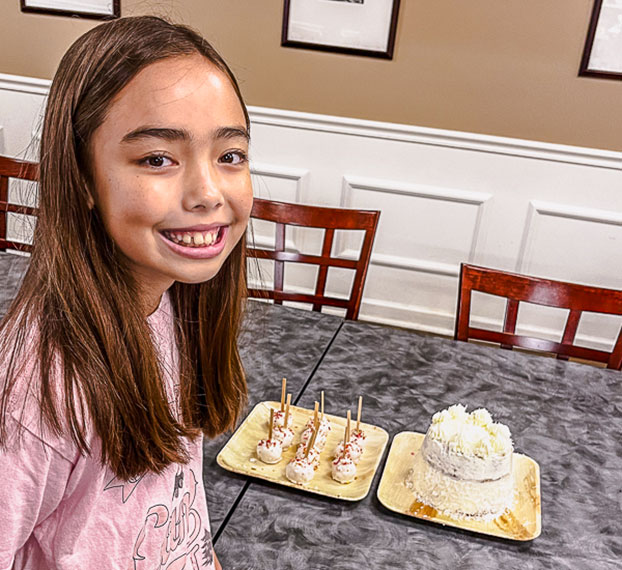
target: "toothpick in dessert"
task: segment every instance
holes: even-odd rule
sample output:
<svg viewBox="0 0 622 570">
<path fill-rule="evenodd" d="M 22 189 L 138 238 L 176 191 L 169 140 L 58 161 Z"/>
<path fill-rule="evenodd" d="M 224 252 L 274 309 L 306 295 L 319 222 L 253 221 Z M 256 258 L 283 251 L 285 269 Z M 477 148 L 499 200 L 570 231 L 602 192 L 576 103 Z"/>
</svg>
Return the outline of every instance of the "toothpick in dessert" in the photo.
<svg viewBox="0 0 622 570">
<path fill-rule="evenodd" d="M 281 401 L 280 409 L 274 413 L 273 425 L 276 427 L 286 427 L 291 428 L 292 418 L 290 414 L 288 420 L 289 423 L 285 424 L 285 406 L 286 384 L 287 382 L 285 377 L 282 380 Z"/>
<path fill-rule="evenodd" d="M 355 462 L 348 451 L 348 446 L 351 442 L 350 431 L 350 412 L 348 409 L 346 426 L 344 431 L 343 450 L 342 454 L 336 457 L 332 464 L 332 476 L 334 480 L 344 484 L 352 482 L 355 478 L 356 474 L 356 467 Z"/>
<path fill-rule="evenodd" d="M 282 457 L 282 445 L 280 441 L 273 437 L 273 421 L 274 411 L 271 407 L 270 412 L 269 432 L 267 439 L 263 439 L 258 442 L 256 452 L 258 457 L 262 462 L 270 464 L 278 463 Z"/>
<path fill-rule="evenodd" d="M 291 446 L 294 436 L 294 431 L 289 427 L 284 426 L 291 425 L 290 414 L 291 394 L 287 394 L 287 398 L 283 425 L 279 425 L 273 426 L 273 437 L 281 442 L 283 450 L 287 449 Z"/>
<path fill-rule="evenodd" d="M 360 428 L 360 424 L 362 407 L 362 396 L 359 396 L 358 405 L 357 419 L 356 428 L 353 432 L 351 437 L 352 441 L 359 445 L 359 446 L 363 451 L 365 447 L 366 433 Z"/>
<path fill-rule="evenodd" d="M 336 447 L 333 454 L 335 458 L 339 458 L 347 454 L 354 463 L 358 463 L 363 453 L 363 449 L 355 435 L 348 429 L 347 431 L 348 435 L 348 439 L 340 442 Z M 348 417 L 350 419 L 350 411 L 348 411 Z M 360 432 L 360 418 L 358 422 Z M 348 418 L 348 425 L 350 425 L 350 421 Z"/>
<path fill-rule="evenodd" d="M 307 444 L 310 439 L 313 432 L 317 427 L 318 433 L 315 446 L 321 451 L 324 449 L 331 428 L 329 419 L 324 416 L 324 393 L 322 390 L 321 395 L 321 404 L 320 413 L 318 416 L 318 402 L 315 403 L 314 415 L 309 419 L 301 436 L 301 443 Z"/>
<path fill-rule="evenodd" d="M 305 450 L 304 455 L 295 457 L 290 461 L 286 467 L 285 474 L 288 479 L 293 482 L 299 484 L 307 483 L 313 479 L 315 472 L 315 468 L 311 455 L 315 438 L 315 433 Z M 303 446 L 301 444 L 298 448 L 298 452 L 300 452 Z M 319 461 L 319 453 L 318 455 L 318 463 Z"/>
</svg>

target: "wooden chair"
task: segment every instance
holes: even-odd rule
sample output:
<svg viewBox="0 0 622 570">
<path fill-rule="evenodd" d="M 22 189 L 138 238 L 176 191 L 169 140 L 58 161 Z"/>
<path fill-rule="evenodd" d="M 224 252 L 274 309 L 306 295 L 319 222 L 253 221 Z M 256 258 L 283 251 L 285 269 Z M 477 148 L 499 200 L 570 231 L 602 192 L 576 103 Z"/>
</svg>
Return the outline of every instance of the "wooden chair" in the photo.
<svg viewBox="0 0 622 570">
<path fill-rule="evenodd" d="M 8 248 L 24 251 L 30 251 L 32 246 L 12 241 L 7 240 L 7 214 L 10 212 L 21 214 L 36 215 L 36 209 L 34 208 L 8 203 L 8 196 L 9 178 L 13 178 L 34 181 L 38 181 L 38 164 L 7 157 L 0 156 L 0 251 L 4 251 Z"/>
<path fill-rule="evenodd" d="M 462 264 L 461 270 L 455 333 L 455 339 L 465 341 L 472 339 L 500 343 L 503 348 L 517 347 L 556 354 L 558 358 L 566 360 L 570 357 L 604 363 L 610 368 L 620 370 L 622 366 L 622 329 L 611 353 L 604 351 L 573 345 L 582 312 L 590 312 L 614 315 L 622 315 L 622 291 L 608 289 L 520 275 L 492 269 Z M 569 313 L 561 342 L 557 342 L 515 334 L 518 311 L 520 301 L 540 305 L 568 309 Z M 508 299 L 502 332 L 491 331 L 470 326 L 471 291 L 478 291 Z"/>
<path fill-rule="evenodd" d="M 271 250 L 249 247 L 247 251 L 249 257 L 274 260 L 274 290 L 249 289 L 249 296 L 273 299 L 275 303 L 280 304 L 284 301 L 311 303 L 314 311 L 321 311 L 322 306 L 346 308 L 345 318 L 355 320 L 358 316 L 368 266 L 380 212 L 320 207 L 271 201 L 255 198 L 251 215 L 252 218 L 274 222 L 276 226 L 275 250 Z M 285 229 L 286 225 L 325 229 L 321 255 L 309 255 L 285 250 Z M 319 266 L 314 295 L 283 291 L 284 262 L 304 263 Z M 365 230 L 361 252 L 358 260 L 353 260 L 331 257 L 331 252 L 335 230 Z M 324 294 L 329 266 L 354 270 L 355 274 L 349 299 L 340 299 Z"/>
</svg>

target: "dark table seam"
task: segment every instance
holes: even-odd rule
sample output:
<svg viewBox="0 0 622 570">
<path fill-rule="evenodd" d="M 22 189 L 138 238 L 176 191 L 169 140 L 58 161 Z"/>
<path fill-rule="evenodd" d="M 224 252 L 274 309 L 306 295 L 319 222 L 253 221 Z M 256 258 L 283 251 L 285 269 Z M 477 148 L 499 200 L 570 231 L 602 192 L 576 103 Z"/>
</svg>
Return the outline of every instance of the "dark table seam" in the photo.
<svg viewBox="0 0 622 570">
<path fill-rule="evenodd" d="M 292 405 L 296 405 L 304 393 L 324 358 L 344 325 L 342 321 L 326 346 L 320 357 L 311 371 L 302 387 L 299 391 Z M 238 495 L 213 537 L 212 543 L 215 545 L 234 513 L 238 505 L 244 496 L 250 485 L 253 479 L 250 479 L 245 482 L 244 486 Z"/>
</svg>

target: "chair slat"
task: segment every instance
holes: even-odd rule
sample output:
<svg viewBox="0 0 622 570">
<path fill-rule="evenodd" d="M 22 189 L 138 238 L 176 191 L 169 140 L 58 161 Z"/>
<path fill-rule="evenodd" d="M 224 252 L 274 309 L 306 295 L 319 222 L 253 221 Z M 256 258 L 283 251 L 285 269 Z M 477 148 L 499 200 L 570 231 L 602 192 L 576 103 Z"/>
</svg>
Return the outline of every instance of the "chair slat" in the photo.
<svg viewBox="0 0 622 570">
<path fill-rule="evenodd" d="M 274 285 L 276 291 L 283 291 L 284 275 L 284 266 L 283 262 L 279 260 L 275 260 L 274 269 Z M 275 251 L 282 252 L 285 250 L 285 224 L 277 222 L 275 232 Z M 282 304 L 281 300 L 276 300 L 277 304 Z"/>
<path fill-rule="evenodd" d="M 346 319 L 356 319 L 359 313 L 365 279 L 371 255 L 371 250 L 378 222 L 379 212 L 372 211 L 319 207 L 255 199 L 253 204 L 252 217 L 290 226 L 319 228 L 326 230 L 321 255 L 309 255 L 291 251 L 279 251 L 278 244 L 274 251 L 251 246 L 247 248 L 247 256 L 275 260 L 275 275 L 277 271 L 276 263 L 281 262 L 305 263 L 319 266 L 314 288 L 315 294 L 311 295 L 284 291 L 284 286 L 282 280 L 280 289 L 270 293 L 270 298 L 276 302 L 289 301 L 306 302 L 312 304 L 314 310 L 321 310 L 322 305 L 346 308 Z M 333 258 L 330 255 L 334 238 L 334 233 L 336 229 L 343 230 L 365 230 L 362 248 L 358 260 Z M 325 294 L 329 266 L 354 270 L 353 284 L 348 300 L 335 299 Z M 249 296 L 267 297 L 265 290 L 249 289 Z"/>
<path fill-rule="evenodd" d="M 518 311 L 519 306 L 519 302 L 513 299 L 509 299 L 507 303 L 506 312 L 504 322 L 504 326 L 503 331 L 507 333 L 515 333 Z"/>
<path fill-rule="evenodd" d="M 321 266 L 329 266 L 355 270 L 359 268 L 360 262 L 347 259 L 337 258 L 324 258 L 320 256 L 316 256 L 304 254 L 300 254 L 295 252 L 280 252 L 269 250 L 265 250 L 249 247 L 248 246 L 247 251 L 248 256 L 264 259 L 269 259 L 297 263 L 303 263 Z"/>
<path fill-rule="evenodd" d="M 33 248 L 29 245 L 11 241 L 7 239 L 7 216 L 8 212 L 12 212 L 20 214 L 37 215 L 37 209 L 8 203 L 8 190 L 10 178 L 21 179 L 31 181 L 37 181 L 39 174 L 38 164 L 8 157 L 0 156 L 0 251 L 7 249 L 13 249 L 29 252 Z"/>
<path fill-rule="evenodd" d="M 16 242 L 0 238 L 0 251 L 5 251 L 3 250 L 10 249 L 30 253 L 32 250 L 32 245 L 26 244 L 20 242 Z"/>
<path fill-rule="evenodd" d="M 569 312 L 563 336 L 562 343 L 572 345 L 574 342 L 578 326 L 581 316 L 581 311 L 574 309 Z"/>
<path fill-rule="evenodd" d="M 608 363 L 608 367 L 617 370 L 622 370 L 622 328 L 621 326 L 615 345 Z"/>
<path fill-rule="evenodd" d="M 576 358 L 606 363 L 609 368 L 621 369 L 622 365 L 622 330 L 612 352 L 597 350 L 575 345 L 574 342 L 582 313 L 586 311 L 605 314 L 622 315 L 622 291 L 515 274 L 483 267 L 462 264 L 461 269 L 456 320 L 455 339 L 465 341 L 472 339 L 498 343 L 504 348 L 518 347 L 527 349 L 552 353 L 561 359 Z M 518 308 L 520 301 L 539 305 L 569 309 L 569 313 L 561 342 L 519 335 L 515 333 Z M 503 332 L 491 331 L 470 326 L 471 300 L 471 291 L 478 291 L 508 299 L 504 323 Z"/>
<path fill-rule="evenodd" d="M 611 353 L 604 351 L 574 345 L 570 346 L 544 339 L 510 334 L 501 332 L 470 328 L 468 332 L 470 339 L 479 340 L 507 345 L 528 350 L 550 353 L 570 357 L 607 363 L 611 357 Z"/>
<path fill-rule="evenodd" d="M 0 239 L 6 238 L 7 232 L 7 221 L 8 199 L 8 176 L 0 176 Z M 0 251 L 7 248 L 0 245 Z"/>
<path fill-rule="evenodd" d="M 512 299 L 508 299 L 506 309 L 506 315 L 505 313 L 503 332 L 514 334 L 515 332 L 518 312 L 519 306 L 519 301 Z M 510 345 L 502 345 L 503 348 L 510 348 Z"/>
<path fill-rule="evenodd" d="M 327 263 L 320 265 L 318 272 L 317 281 L 315 292 L 316 296 L 323 296 L 325 291 L 328 269 L 331 254 L 334 235 L 334 229 L 328 227 L 325 231 L 321 256 L 323 259 L 327 260 Z M 321 311 L 322 303 L 316 303 L 312 306 L 314 311 Z"/>
<path fill-rule="evenodd" d="M 275 300 L 284 301 L 298 302 L 312 304 L 321 303 L 322 305 L 348 309 L 349 299 L 342 299 L 321 295 L 317 295 L 298 293 L 281 292 L 272 290 L 252 288 L 248 288 L 248 292 L 251 297 Z"/>
</svg>

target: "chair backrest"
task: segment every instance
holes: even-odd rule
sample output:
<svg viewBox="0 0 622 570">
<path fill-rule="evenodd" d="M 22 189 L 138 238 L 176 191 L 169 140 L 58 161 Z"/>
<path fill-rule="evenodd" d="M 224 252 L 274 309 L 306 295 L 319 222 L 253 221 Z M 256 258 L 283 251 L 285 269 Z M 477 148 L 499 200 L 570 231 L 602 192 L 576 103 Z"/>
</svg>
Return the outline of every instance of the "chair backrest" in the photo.
<svg viewBox="0 0 622 570">
<path fill-rule="evenodd" d="M 611 353 L 604 351 L 573 345 L 582 312 L 589 312 L 616 315 L 622 315 L 622 291 L 514 274 L 493 269 L 462 264 L 461 270 L 455 333 L 455 339 L 465 341 L 472 339 L 498 343 L 504 348 L 517 347 L 556 354 L 558 358 L 566 360 L 570 357 L 606 363 L 608 368 L 621 370 L 622 364 L 622 330 L 621 330 Z M 538 305 L 567 309 L 569 312 L 562 338 L 559 342 L 515 334 L 518 311 L 520 302 L 526 302 Z M 502 332 L 492 331 L 470 326 L 471 298 L 472 290 L 506 298 L 507 302 Z"/>
<path fill-rule="evenodd" d="M 0 251 L 4 251 L 8 248 L 24 251 L 31 251 L 31 246 L 17 242 L 9 241 L 7 237 L 7 216 L 8 212 L 20 214 L 36 215 L 36 209 L 9 203 L 8 199 L 9 179 L 12 178 L 33 181 L 38 181 L 38 164 L 7 157 L 0 156 Z"/>
<path fill-rule="evenodd" d="M 372 211 L 331 208 L 278 202 L 255 198 L 251 217 L 276 223 L 275 250 L 249 247 L 247 251 L 250 257 L 274 260 L 274 290 L 249 289 L 249 296 L 273 299 L 275 303 L 282 304 L 282 301 L 292 301 L 312 304 L 313 310 L 320 311 L 322 306 L 346 308 L 346 319 L 357 319 L 359 312 L 363 290 L 380 212 Z M 320 255 L 309 255 L 298 252 L 285 250 L 286 225 L 325 229 Z M 284 291 L 284 261 L 319 266 L 314 294 Z M 331 257 L 331 251 L 336 230 L 364 230 L 363 242 L 358 260 Z M 325 290 L 329 266 L 353 270 L 355 273 L 349 299 L 341 299 L 325 295 Z"/>
</svg>

